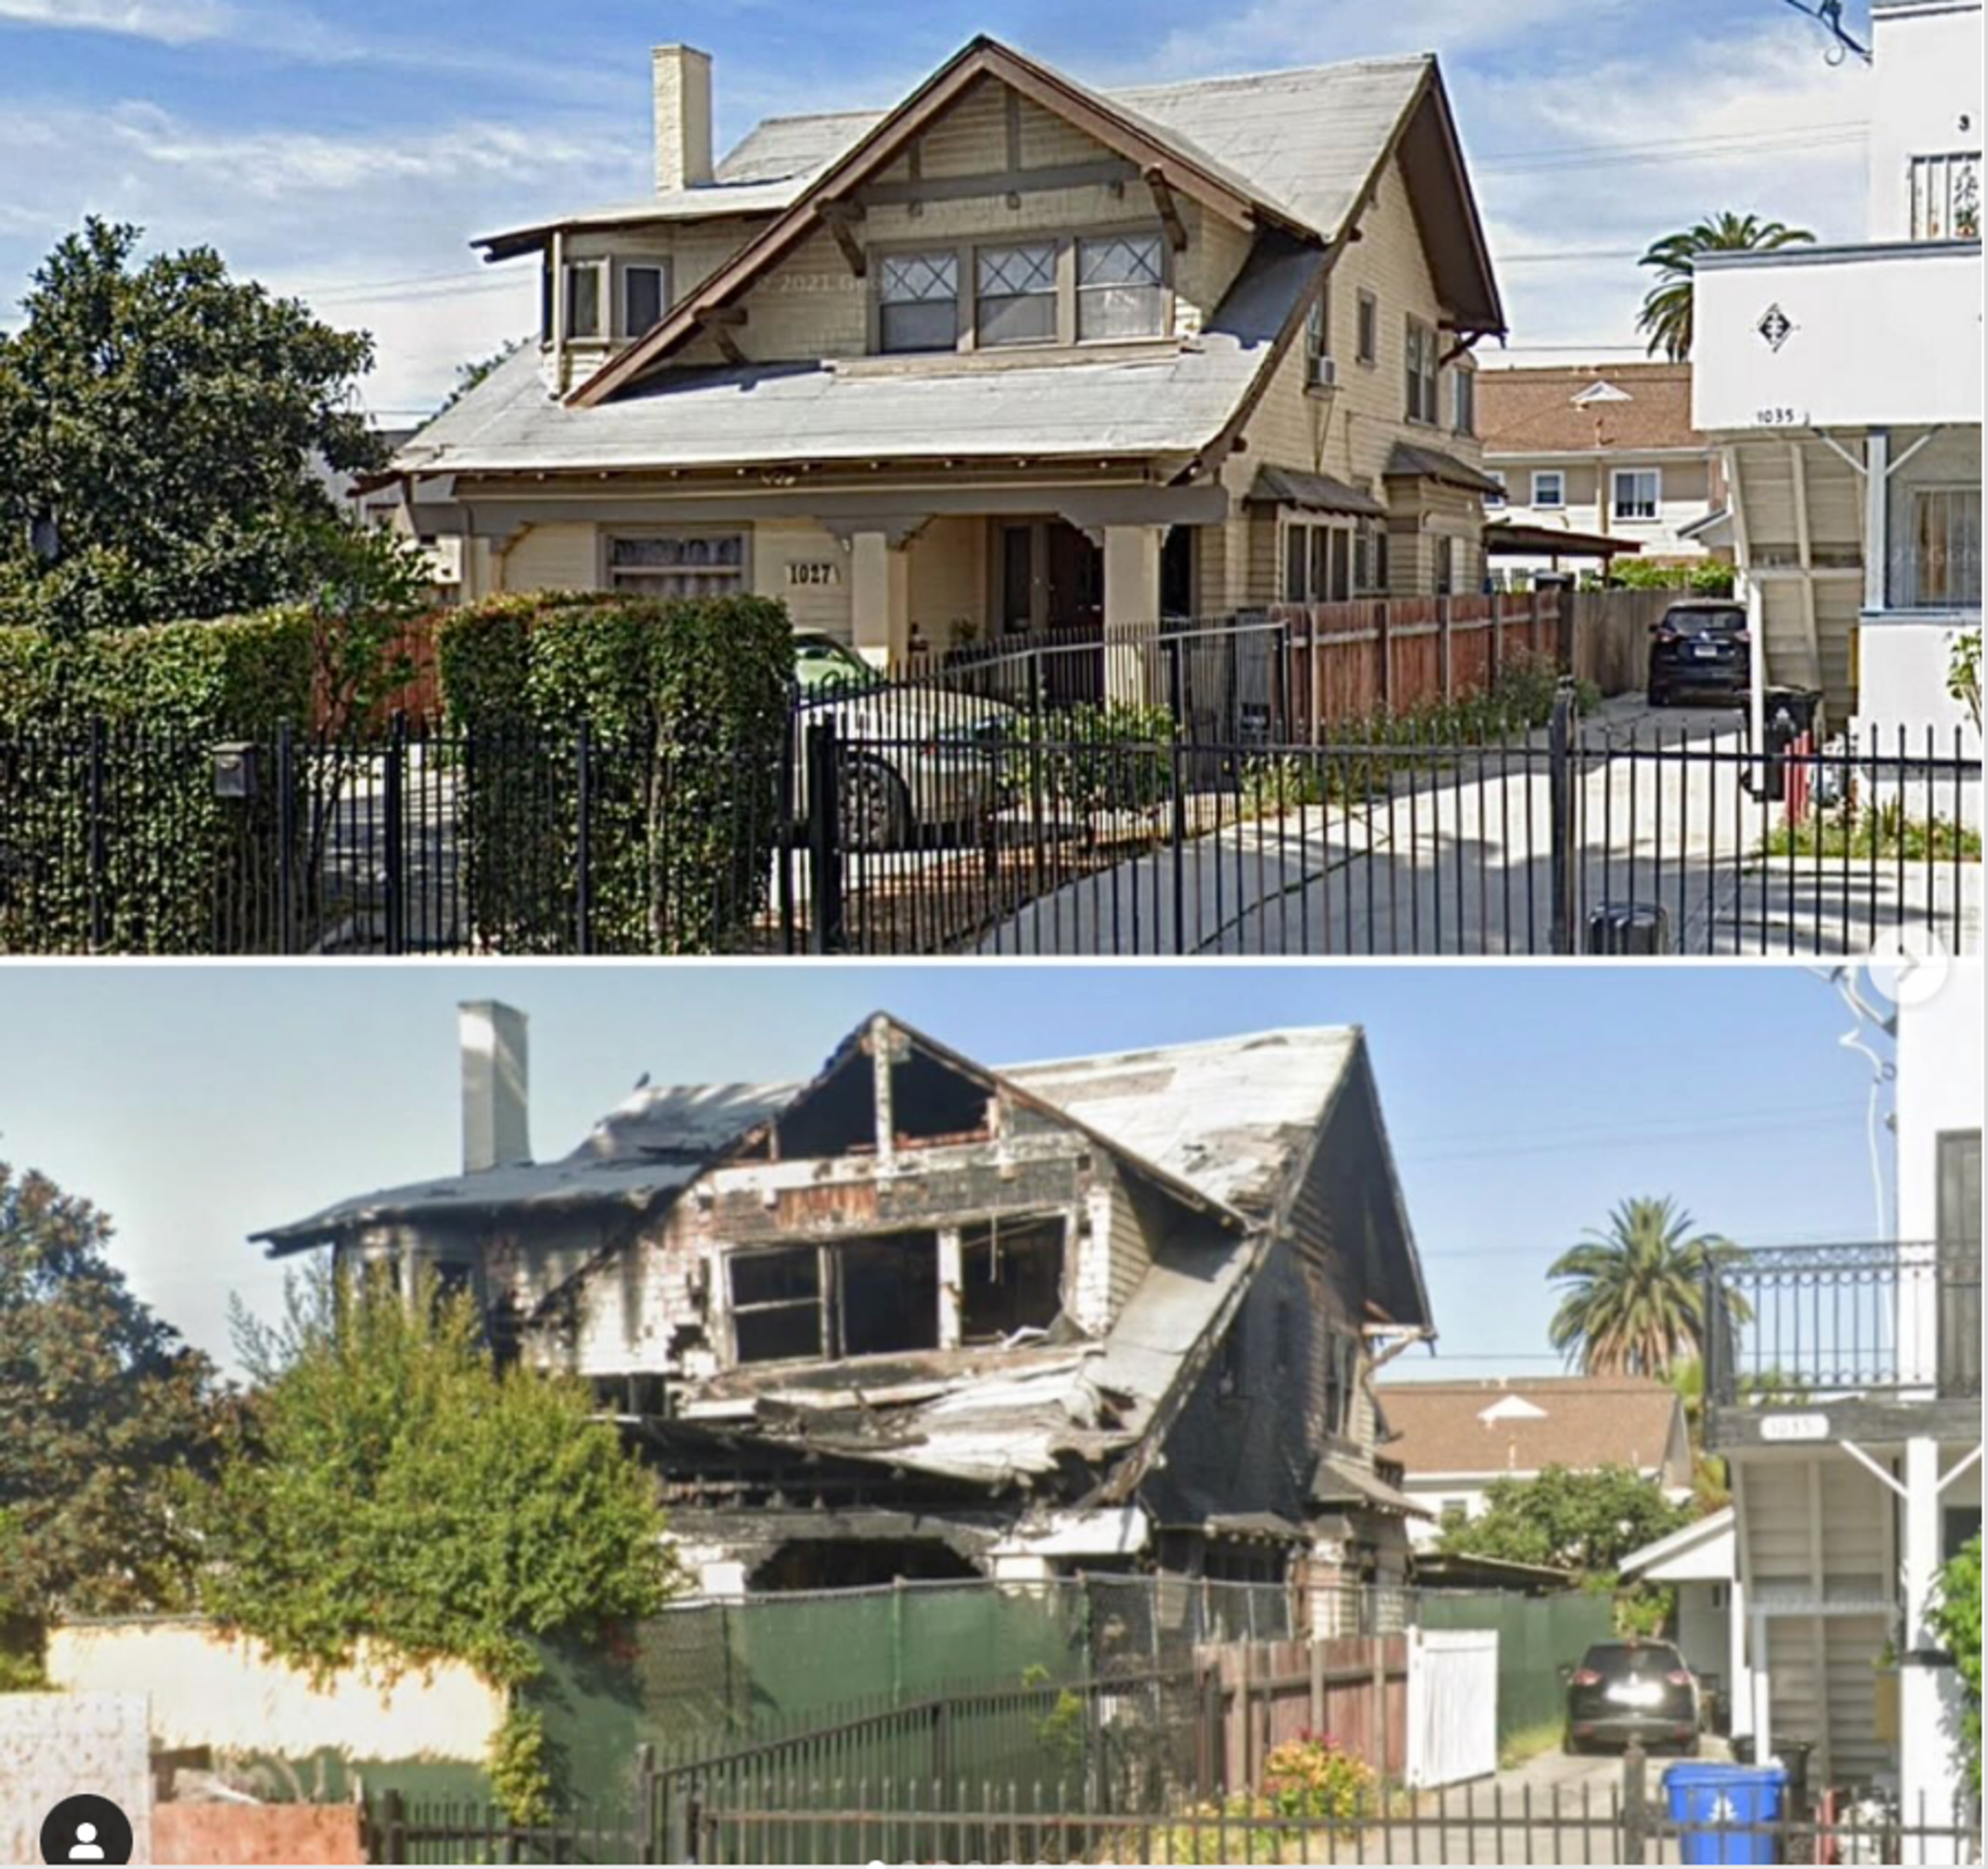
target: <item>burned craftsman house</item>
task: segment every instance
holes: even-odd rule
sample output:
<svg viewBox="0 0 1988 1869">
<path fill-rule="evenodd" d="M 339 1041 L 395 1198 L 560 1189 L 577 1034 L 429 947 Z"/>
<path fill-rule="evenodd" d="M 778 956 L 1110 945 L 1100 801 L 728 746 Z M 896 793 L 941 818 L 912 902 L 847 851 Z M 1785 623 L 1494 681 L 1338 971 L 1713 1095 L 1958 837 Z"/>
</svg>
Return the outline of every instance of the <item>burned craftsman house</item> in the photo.
<svg viewBox="0 0 1988 1869">
<path fill-rule="evenodd" d="M 566 1157 L 530 1160 L 522 1015 L 485 1003 L 462 1009 L 465 1171 L 356 1198 L 262 1235 L 275 1255 L 330 1248 L 342 1267 L 387 1267 L 411 1294 L 426 1278 L 475 1293 L 498 1354 L 580 1375 L 654 1463 L 686 1557 L 712 1591 L 831 1587 L 911 1577 L 1033 1578 L 1081 1570 L 1155 1569 L 1233 1579 L 1398 1577 L 1408 1552 L 1399 1475 L 1377 1458 L 1372 1372 L 1433 1328 L 1361 1034 L 1354 1029 L 1297 1030 L 1016 1067 L 988 1068 L 883 1014 L 866 1021 L 808 1083 L 638 1089 Z"/>
</svg>

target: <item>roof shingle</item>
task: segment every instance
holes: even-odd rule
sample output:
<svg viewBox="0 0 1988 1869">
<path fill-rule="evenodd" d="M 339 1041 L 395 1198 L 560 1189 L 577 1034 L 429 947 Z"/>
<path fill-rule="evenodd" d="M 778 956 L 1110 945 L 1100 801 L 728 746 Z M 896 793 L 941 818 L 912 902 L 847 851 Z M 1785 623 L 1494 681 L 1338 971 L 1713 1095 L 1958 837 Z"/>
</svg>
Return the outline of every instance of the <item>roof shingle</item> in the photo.
<svg viewBox="0 0 1988 1869">
<path fill-rule="evenodd" d="M 1387 1443 L 1386 1456 L 1402 1464 L 1411 1483 L 1430 1475 L 1533 1473 L 1550 1465 L 1578 1470 L 1619 1464 L 1645 1472 L 1661 1469 L 1670 1456 L 1682 1405 L 1674 1391 L 1658 1381 L 1629 1378 L 1557 1377 L 1530 1381 L 1491 1380 L 1439 1382 L 1400 1382 L 1378 1385 L 1381 1410 L 1396 1438 Z M 1487 1421 L 1483 1415 L 1500 1402 L 1516 1402 L 1540 1413 L 1514 1410 Z"/>
<path fill-rule="evenodd" d="M 1709 447 L 1707 438 L 1691 424 L 1692 372 L 1689 363 L 1633 363 L 1601 367 L 1566 366 L 1479 370 L 1476 380 L 1476 424 L 1486 457 Z M 1576 399 L 1604 385 L 1621 394 Z"/>
</svg>

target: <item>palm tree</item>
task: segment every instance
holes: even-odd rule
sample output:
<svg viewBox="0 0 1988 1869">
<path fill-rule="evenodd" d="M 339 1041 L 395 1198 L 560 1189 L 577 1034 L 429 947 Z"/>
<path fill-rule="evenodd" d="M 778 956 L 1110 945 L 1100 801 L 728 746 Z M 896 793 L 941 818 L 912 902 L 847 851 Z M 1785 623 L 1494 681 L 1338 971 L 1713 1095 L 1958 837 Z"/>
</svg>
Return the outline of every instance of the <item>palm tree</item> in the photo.
<svg viewBox="0 0 1988 1869">
<path fill-rule="evenodd" d="M 1739 1257 L 1740 1249 L 1717 1235 L 1695 1233 L 1693 1218 L 1666 1198 L 1629 1199 L 1614 1209 L 1606 1232 L 1591 1229 L 1586 1239 L 1566 1251 L 1548 1270 L 1549 1279 L 1568 1286 L 1549 1330 L 1552 1346 L 1591 1375 L 1640 1375 L 1665 1379 L 1679 1360 L 1703 1355 L 1703 1282 L 1706 1271 Z M 1737 1298 L 1728 1298 L 1737 1316 Z"/>
<path fill-rule="evenodd" d="M 1658 269 L 1660 282 L 1646 294 L 1638 320 L 1638 329 L 1648 334 L 1648 352 L 1653 356 L 1661 349 L 1672 362 L 1688 359 L 1692 344 L 1692 276 L 1696 255 L 1709 252 L 1763 251 L 1814 241 L 1811 232 L 1749 214 L 1741 216 L 1726 211 L 1652 243 L 1638 263 Z"/>
</svg>

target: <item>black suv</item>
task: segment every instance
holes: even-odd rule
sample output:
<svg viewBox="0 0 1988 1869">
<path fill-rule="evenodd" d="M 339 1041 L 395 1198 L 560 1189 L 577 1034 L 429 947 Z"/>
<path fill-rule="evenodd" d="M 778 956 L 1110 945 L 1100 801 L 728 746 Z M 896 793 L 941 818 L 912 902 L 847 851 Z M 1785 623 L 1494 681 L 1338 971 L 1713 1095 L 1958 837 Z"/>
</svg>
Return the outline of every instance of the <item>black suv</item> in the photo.
<svg viewBox="0 0 1988 1869">
<path fill-rule="evenodd" d="M 1750 643 L 1745 607 L 1729 600 L 1706 600 L 1673 603 L 1651 630 L 1647 688 L 1650 705 L 1662 708 L 1683 693 L 1702 693 L 1731 697 L 1746 695 L 1751 681 Z"/>
<path fill-rule="evenodd" d="M 1580 1665 L 1567 1675 L 1565 1750 L 1575 1754 L 1597 1744 L 1626 1745 L 1633 1739 L 1651 1748 L 1665 1746 L 1690 1754 L 1697 1749 L 1700 1715 L 1699 1683 L 1673 1644 L 1629 1638 L 1590 1645 Z"/>
</svg>

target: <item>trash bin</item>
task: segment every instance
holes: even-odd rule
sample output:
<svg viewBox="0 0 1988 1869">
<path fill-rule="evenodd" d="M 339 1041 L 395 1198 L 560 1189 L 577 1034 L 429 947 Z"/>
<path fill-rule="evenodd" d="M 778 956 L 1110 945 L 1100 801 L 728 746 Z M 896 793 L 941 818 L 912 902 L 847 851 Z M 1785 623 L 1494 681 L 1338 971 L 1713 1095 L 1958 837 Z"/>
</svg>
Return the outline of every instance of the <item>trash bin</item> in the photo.
<svg viewBox="0 0 1988 1869">
<path fill-rule="evenodd" d="M 1820 747 L 1825 736 L 1826 724 L 1823 694 L 1819 691 L 1771 687 L 1763 697 L 1764 730 L 1764 797 L 1779 799 L 1784 793 L 1788 750 L 1805 735 L 1811 749 Z"/>
<path fill-rule="evenodd" d="M 1689 1864 L 1773 1864 L 1780 1861 L 1777 1837 L 1753 1827 L 1781 1820 L 1787 1775 L 1780 1766 L 1685 1762 L 1669 1766 L 1662 1779 L 1670 1818 L 1677 1828 L 1680 1862 Z"/>
<path fill-rule="evenodd" d="M 1667 909 L 1658 903 L 1611 904 L 1590 911 L 1586 951 L 1590 955 L 1667 955 L 1673 951 L 1669 916 Z"/>
</svg>

